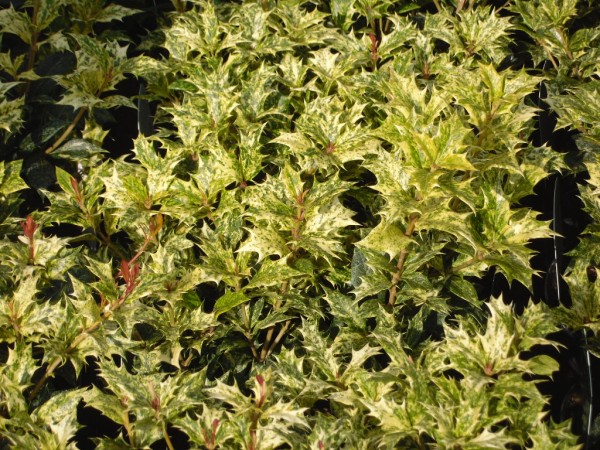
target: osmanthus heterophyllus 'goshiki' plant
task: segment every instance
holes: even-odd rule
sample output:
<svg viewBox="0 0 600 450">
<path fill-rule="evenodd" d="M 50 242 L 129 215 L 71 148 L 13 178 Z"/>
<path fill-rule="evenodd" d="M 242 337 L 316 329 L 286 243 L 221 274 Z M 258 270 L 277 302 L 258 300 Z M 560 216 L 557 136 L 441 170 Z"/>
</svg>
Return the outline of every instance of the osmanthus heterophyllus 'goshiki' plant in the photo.
<svg viewBox="0 0 600 450">
<path fill-rule="evenodd" d="M 130 57 L 121 38 L 68 18 L 76 8 L 68 2 L 31 2 L 6 9 L 0 16 L 3 39 L 19 39 L 26 52 L 3 52 L 2 139 L 18 148 L 1 167 L 0 330 L 1 337 L 0 433 L 7 448 L 238 448 L 242 449 L 425 448 L 577 448 L 569 423 L 548 419 L 548 400 L 537 387 L 559 369 L 551 337 L 561 326 L 583 331 L 593 355 L 598 316 L 597 252 L 598 184 L 598 23 L 576 22 L 577 12 L 592 14 L 589 1 L 511 1 L 500 6 L 473 1 L 287 1 L 237 2 L 173 2 L 174 10 L 138 48 L 157 56 Z M 493 272 L 530 290 L 538 271 L 532 264 L 532 241 L 554 236 L 551 224 L 523 204 L 543 179 L 571 169 L 590 173 L 580 191 L 586 212 L 593 220 L 573 253 L 566 277 L 573 303 L 551 311 L 538 299 L 517 313 L 507 298 L 483 298 L 485 276 Z M 132 106 L 132 100 L 118 93 L 117 83 L 129 73 L 141 78 L 146 85 L 139 102 L 155 102 L 154 135 L 137 137 L 130 154 L 113 158 L 107 151 L 101 115 L 118 106 Z M 537 132 L 540 85 L 548 91 L 547 103 L 558 115 L 558 126 L 576 130 L 581 164 L 570 169 L 561 154 L 531 138 Z M 36 85 L 64 115 L 52 128 L 37 123 L 30 94 Z M 29 153 L 40 150 L 53 174 L 46 183 L 32 184 Z M 22 194 L 28 189 L 20 174 L 39 191 L 44 205 L 23 216 Z M 137 11 L 90 0 L 100 22 Z M 55 61 L 72 61 L 57 73 L 34 69 L 44 50 Z M 86 429 L 82 417 L 91 411 L 110 424 L 108 431 Z M 584 405 L 587 443 L 593 438 L 593 397 Z"/>
</svg>

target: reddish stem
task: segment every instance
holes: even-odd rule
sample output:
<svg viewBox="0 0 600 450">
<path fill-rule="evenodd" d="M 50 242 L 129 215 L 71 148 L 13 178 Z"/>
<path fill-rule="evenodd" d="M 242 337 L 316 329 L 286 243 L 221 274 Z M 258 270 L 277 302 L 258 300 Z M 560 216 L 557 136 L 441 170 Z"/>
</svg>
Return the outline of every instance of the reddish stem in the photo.
<svg viewBox="0 0 600 450">
<path fill-rule="evenodd" d="M 28 239 L 29 249 L 29 253 L 28 264 L 34 264 L 35 252 L 35 245 L 34 236 L 36 229 L 37 231 L 38 226 L 33 219 L 31 215 L 28 215 L 25 221 L 21 222 L 21 226 L 23 230 L 24 236 Z"/>
</svg>

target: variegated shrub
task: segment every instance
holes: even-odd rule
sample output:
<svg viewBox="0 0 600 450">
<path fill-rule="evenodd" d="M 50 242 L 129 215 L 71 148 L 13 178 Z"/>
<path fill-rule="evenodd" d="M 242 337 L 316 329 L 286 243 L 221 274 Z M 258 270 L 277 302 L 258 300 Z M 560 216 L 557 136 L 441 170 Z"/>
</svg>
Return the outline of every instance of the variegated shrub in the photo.
<svg viewBox="0 0 600 450">
<path fill-rule="evenodd" d="M 0 164 L 0 447 L 20 449 L 93 448 L 316 449 L 428 449 L 579 448 L 569 421 L 550 418 L 548 397 L 540 389 L 559 369 L 557 331 L 579 333 L 590 373 L 599 353 L 600 187 L 600 23 L 591 0 L 512 0 L 504 3 L 469 0 L 351 0 L 173 1 L 156 30 L 136 44 L 97 25 L 130 15 L 160 11 L 137 1 L 140 11 L 100 0 L 28 0 L 0 10 L 2 99 L 0 110 L 4 162 Z M 511 296 L 489 297 L 490 277 L 533 290 L 532 280 L 545 274 L 532 262 L 534 242 L 554 242 L 556 225 L 525 205 L 541 182 L 556 175 L 577 175 L 584 210 L 590 219 L 564 273 L 571 301 L 550 309 L 540 297 L 517 309 Z M 138 103 L 139 124 L 117 124 L 141 129 L 130 151 L 108 152 L 104 115 Z M 577 137 L 572 159 L 538 138 L 541 107 L 552 109 L 558 127 Z M 587 393 L 576 421 L 583 423 L 582 441 L 591 445 L 598 436 L 593 397 Z M 123 95 L 121 80 L 142 82 L 139 96 Z M 106 430 L 88 426 L 86 415 L 107 423 Z M 45 123 L 35 113 L 37 106 L 47 116 Z M 5 48 L 4 41 L 18 43 L 15 50 Z"/>
</svg>

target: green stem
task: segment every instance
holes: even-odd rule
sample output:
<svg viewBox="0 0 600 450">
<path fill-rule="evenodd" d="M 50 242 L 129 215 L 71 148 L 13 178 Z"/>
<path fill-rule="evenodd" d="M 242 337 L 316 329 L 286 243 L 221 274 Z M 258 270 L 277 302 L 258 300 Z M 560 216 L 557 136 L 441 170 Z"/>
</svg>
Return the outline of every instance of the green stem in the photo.
<svg viewBox="0 0 600 450">
<path fill-rule="evenodd" d="M 184 13 L 185 11 L 185 2 L 181 0 L 174 0 L 174 5 L 177 13 Z"/>
<path fill-rule="evenodd" d="M 125 410 L 122 415 L 123 423 L 124 428 L 128 438 L 130 447 L 134 448 L 136 447 L 135 440 L 134 430 L 129 420 L 129 411 Z"/>
<path fill-rule="evenodd" d="M 383 32 L 387 34 L 389 31 L 391 25 L 391 21 L 387 18 L 386 18 Z"/>
<path fill-rule="evenodd" d="M 456 266 L 452 267 L 449 271 L 450 274 L 454 274 L 466 268 L 483 260 L 484 256 L 482 252 L 478 251 L 476 255 L 472 258 Z"/>
<path fill-rule="evenodd" d="M 299 240 L 302 232 L 302 225 L 305 220 L 305 199 L 310 190 L 306 189 L 296 195 L 296 213 L 291 231 L 292 236 L 295 241 Z M 277 342 L 273 343 L 273 337 L 275 330 L 275 324 L 268 329 L 264 344 L 261 349 L 259 361 L 264 362 L 270 354 Z M 273 306 L 273 311 L 277 311 L 281 307 L 282 299 L 290 286 L 287 280 L 282 282 L 280 290 L 280 294 Z M 298 250 L 295 243 L 290 246 L 290 250 L 294 253 Z M 279 334 L 284 333 L 288 329 L 285 325 L 280 331 Z M 279 340 L 283 337 L 278 335 Z"/>
<path fill-rule="evenodd" d="M 510 4 L 510 0 L 507 0 L 504 4 L 496 9 L 496 14 L 503 9 L 504 9 Z"/>
<path fill-rule="evenodd" d="M 548 58 L 551 62 L 555 70 L 559 71 L 559 67 L 558 63 L 554 57 L 549 49 L 542 43 L 542 47 L 543 47 L 546 54 Z"/>
<path fill-rule="evenodd" d="M 82 342 L 104 322 L 112 316 L 113 312 L 121 307 L 130 293 L 126 290 L 121 296 L 116 303 L 112 303 L 103 313 L 100 319 L 96 321 L 82 331 L 76 337 L 65 351 L 65 355 L 67 356 L 74 352 Z M 38 381 L 29 395 L 29 401 L 32 401 L 38 394 L 47 381 L 53 374 L 55 370 L 59 367 L 63 360 L 62 356 L 57 356 L 50 364 L 47 368 L 43 376 Z M 136 257 L 139 256 L 139 252 L 128 264 L 131 265 Z M 143 247 L 145 250 L 145 248 L 150 240 L 149 238 Z M 155 234 L 151 234 L 152 238 L 156 235 Z M 117 278 L 120 274 L 120 270 L 117 276 Z"/>
<path fill-rule="evenodd" d="M 289 328 L 291 324 L 291 320 L 287 320 L 284 325 L 280 330 L 278 334 L 269 347 L 269 348 L 266 354 L 265 359 L 269 357 L 286 333 Z"/>
<path fill-rule="evenodd" d="M 87 338 L 89 334 L 96 330 L 105 319 L 112 314 L 112 308 L 107 311 L 103 317 L 95 322 L 80 333 L 66 350 L 64 354 L 68 355 L 74 351 L 78 346 L 82 342 Z M 63 361 L 63 357 L 57 356 L 51 363 L 46 370 L 44 374 L 37 383 L 29 395 L 29 401 L 33 400 L 38 394 L 47 381 Z M 121 302 L 119 304 L 120 307 Z"/>
<path fill-rule="evenodd" d="M 455 198 L 452 198 L 449 204 L 449 208 L 453 211 L 457 211 L 459 206 L 460 206 L 461 200 L 457 197 L 453 197 Z M 464 182 L 465 181 L 470 177 L 471 173 L 468 169 L 462 175 L 460 182 Z"/>
<path fill-rule="evenodd" d="M 8 307 L 10 314 L 10 321 L 13 328 L 15 332 L 16 340 L 21 341 L 23 337 L 20 331 L 19 320 L 19 318 L 14 310 L 14 305 L 12 300 L 8 302 Z"/>
<path fill-rule="evenodd" d="M 169 450 L 175 450 L 175 448 L 167 432 L 167 429 L 166 424 L 164 421 L 162 425 L 163 436 L 165 440 L 167 446 Z"/>
<path fill-rule="evenodd" d="M 110 236 L 107 235 L 100 230 L 97 231 L 98 235 L 96 238 L 99 243 L 105 245 L 116 254 L 119 260 L 127 259 L 127 256 L 121 248 L 120 248 L 110 240 Z"/>
<path fill-rule="evenodd" d="M 49 154 L 56 150 L 66 139 L 71 133 L 83 117 L 88 108 L 84 106 L 79 109 L 78 113 L 71 123 L 63 133 L 52 146 L 48 148 L 44 153 Z"/>
<path fill-rule="evenodd" d="M 37 29 L 38 25 L 38 18 L 40 2 L 39 0 L 34 2 L 31 23 L 32 21 L 31 39 L 31 43 L 28 51 L 26 71 L 32 70 L 34 65 L 37 54 L 37 46 L 39 38 L 39 30 Z M 25 87 L 23 92 L 26 97 L 30 91 L 31 81 L 28 79 L 26 82 Z"/>
<path fill-rule="evenodd" d="M 260 359 L 261 363 L 265 361 L 269 354 L 269 350 L 273 344 L 271 342 L 273 337 L 275 326 L 271 326 L 267 331 L 267 335 L 265 341 L 261 350 Z M 280 290 L 280 295 L 277 299 L 273 307 L 273 311 L 277 311 L 281 306 L 281 296 L 283 296 L 287 290 L 288 286 L 288 282 L 284 281 Z"/>
<path fill-rule="evenodd" d="M 409 254 L 409 250 L 405 248 L 402 249 L 398 258 L 397 266 L 397 271 L 393 275 L 391 281 L 392 285 L 389 292 L 389 298 L 388 302 L 389 306 L 394 306 L 397 298 L 397 285 L 401 278 L 405 267 L 406 260 Z M 408 224 L 404 236 L 411 237 L 414 231 L 417 219 L 417 217 L 415 214 L 411 214 L 409 218 Z"/>
<path fill-rule="evenodd" d="M 254 343 L 253 337 L 251 333 L 249 319 L 247 311 L 247 305 L 245 304 L 241 307 L 242 313 L 242 317 L 244 324 L 244 334 L 249 343 L 252 354 L 255 360 L 260 360 L 258 352 Z"/>
<path fill-rule="evenodd" d="M 71 133 L 88 110 L 88 106 L 81 106 L 76 116 L 63 133 L 53 145 L 45 151 L 46 154 L 50 154 L 59 147 L 62 143 Z M 109 85 L 114 76 L 113 69 L 111 69 L 106 73 L 104 75 L 103 81 L 101 85 L 94 94 L 96 97 L 100 97 Z"/>
</svg>

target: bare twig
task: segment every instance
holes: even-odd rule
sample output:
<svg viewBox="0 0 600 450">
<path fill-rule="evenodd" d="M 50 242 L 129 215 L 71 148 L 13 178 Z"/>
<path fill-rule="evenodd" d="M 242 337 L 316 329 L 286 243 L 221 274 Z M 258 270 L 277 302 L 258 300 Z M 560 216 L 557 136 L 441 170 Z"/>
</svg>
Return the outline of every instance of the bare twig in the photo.
<svg viewBox="0 0 600 450">
<path fill-rule="evenodd" d="M 261 350 L 259 361 L 265 361 L 269 354 L 269 349 L 271 346 L 271 342 L 274 333 L 275 325 L 269 327 L 265 341 Z M 283 281 L 280 291 L 280 297 L 278 297 L 273 307 L 273 311 L 277 311 L 281 306 L 281 296 L 284 295 L 288 288 L 288 281 Z"/>
</svg>

